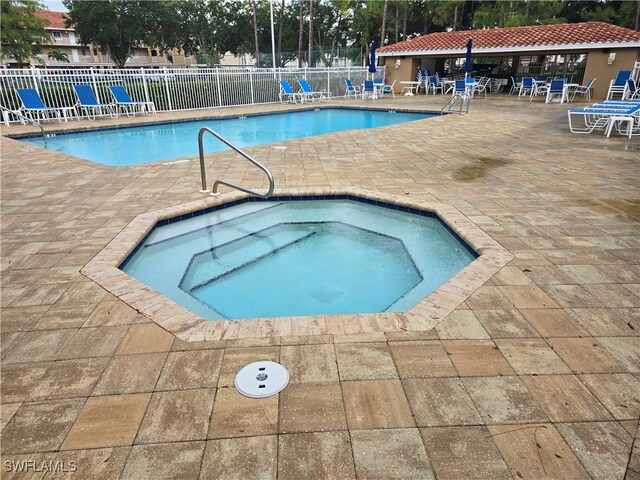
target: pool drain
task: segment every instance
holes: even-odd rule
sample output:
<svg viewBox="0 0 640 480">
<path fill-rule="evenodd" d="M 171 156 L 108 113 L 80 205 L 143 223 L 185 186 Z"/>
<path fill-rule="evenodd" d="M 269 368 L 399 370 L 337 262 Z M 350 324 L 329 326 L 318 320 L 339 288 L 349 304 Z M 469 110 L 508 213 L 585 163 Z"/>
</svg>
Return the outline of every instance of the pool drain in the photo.
<svg viewBox="0 0 640 480">
<path fill-rule="evenodd" d="M 281 365 L 277 363 L 269 361 L 259 361 L 247 365 L 240 370 L 235 378 L 235 386 L 239 393 L 250 398 L 260 398 L 272 396 L 285 388 L 289 380 L 289 375 L 287 369 Z"/>
</svg>

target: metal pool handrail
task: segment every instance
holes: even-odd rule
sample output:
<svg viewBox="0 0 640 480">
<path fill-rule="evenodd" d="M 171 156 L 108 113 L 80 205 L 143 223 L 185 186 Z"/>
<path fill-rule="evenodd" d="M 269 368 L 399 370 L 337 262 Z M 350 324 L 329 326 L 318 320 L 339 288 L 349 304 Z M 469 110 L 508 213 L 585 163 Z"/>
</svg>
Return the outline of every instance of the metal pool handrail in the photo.
<svg viewBox="0 0 640 480">
<path fill-rule="evenodd" d="M 0 109 L 5 112 L 12 114 L 21 119 L 25 120 L 30 123 L 36 126 L 40 129 L 43 141 L 46 145 L 46 139 L 43 127 L 40 123 L 24 115 L 20 112 L 1 106 L 0 105 Z"/>
<path fill-rule="evenodd" d="M 225 144 L 258 167 L 266 174 L 269 180 L 269 188 L 266 194 L 261 194 L 255 191 L 221 180 L 216 180 L 212 188 L 211 195 L 220 195 L 217 191 L 218 185 L 222 184 L 253 195 L 263 198 L 270 198 L 274 189 L 274 181 L 273 176 L 269 169 L 264 166 L 250 155 L 231 143 L 214 131 L 207 127 L 204 127 L 199 130 L 198 139 L 200 165 L 202 185 L 201 193 L 209 192 L 206 185 L 206 177 L 204 161 L 203 136 L 205 132 L 209 133 Z"/>
</svg>

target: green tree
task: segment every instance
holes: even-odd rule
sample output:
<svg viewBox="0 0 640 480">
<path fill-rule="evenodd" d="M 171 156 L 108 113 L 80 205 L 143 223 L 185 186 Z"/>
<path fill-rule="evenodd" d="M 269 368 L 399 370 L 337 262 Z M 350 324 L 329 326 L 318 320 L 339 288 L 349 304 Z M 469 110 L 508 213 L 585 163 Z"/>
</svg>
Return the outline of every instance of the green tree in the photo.
<svg viewBox="0 0 640 480">
<path fill-rule="evenodd" d="M 102 52 L 107 54 L 118 67 L 123 68 L 127 60 L 132 54 L 134 48 L 144 46 L 155 47 L 152 34 L 156 25 L 156 9 L 154 5 L 161 2 L 102 0 L 63 0 L 63 4 L 69 9 L 68 18 L 65 23 L 67 27 L 73 25 L 80 38 L 81 43 L 85 45 L 91 44 Z"/>
<path fill-rule="evenodd" d="M 58 49 L 53 49 L 55 50 L 51 50 L 47 53 L 47 57 L 52 60 L 54 60 L 60 62 L 69 63 L 70 61 L 67 54 Z"/>
<path fill-rule="evenodd" d="M 31 59 L 42 50 L 40 45 L 52 37 L 45 29 L 47 22 L 43 19 L 35 16 L 35 11 L 44 8 L 37 0 L 3 0 L 0 4 L 0 43 L 1 47 L 0 54 L 0 59 L 14 59 L 19 66 L 29 65 Z"/>
</svg>

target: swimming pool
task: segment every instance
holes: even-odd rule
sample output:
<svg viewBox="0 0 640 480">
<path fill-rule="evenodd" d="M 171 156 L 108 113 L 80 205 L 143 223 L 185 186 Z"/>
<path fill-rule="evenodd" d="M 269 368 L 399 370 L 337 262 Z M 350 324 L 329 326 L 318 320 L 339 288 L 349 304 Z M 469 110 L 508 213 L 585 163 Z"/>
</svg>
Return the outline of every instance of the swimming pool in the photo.
<svg viewBox="0 0 640 480">
<path fill-rule="evenodd" d="M 109 166 L 124 166 L 198 155 L 197 134 L 202 127 L 209 127 L 240 148 L 289 140 L 345 130 L 371 128 L 428 118 L 435 115 L 427 113 L 401 112 L 374 110 L 324 108 L 320 109 L 222 119 L 203 120 L 130 127 L 64 134 L 57 134 L 44 142 L 40 136 L 22 139 L 42 147 Z M 213 152 L 225 150 L 226 146 L 211 136 L 204 136 L 204 152 Z"/>
<path fill-rule="evenodd" d="M 390 205 L 374 204 L 349 198 L 319 199 L 275 199 L 265 201 L 254 199 L 187 218 L 165 221 L 155 227 L 121 265 L 120 269 L 207 320 L 407 311 L 474 260 L 478 256 L 436 216 L 428 212 L 419 212 Z"/>
</svg>

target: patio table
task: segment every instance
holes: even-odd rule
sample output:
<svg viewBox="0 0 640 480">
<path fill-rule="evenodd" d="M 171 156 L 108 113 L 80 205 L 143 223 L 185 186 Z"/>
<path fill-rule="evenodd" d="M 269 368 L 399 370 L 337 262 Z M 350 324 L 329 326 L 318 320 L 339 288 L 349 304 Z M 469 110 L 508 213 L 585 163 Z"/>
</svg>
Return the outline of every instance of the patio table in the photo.
<svg viewBox="0 0 640 480">
<path fill-rule="evenodd" d="M 415 81 L 400 81 L 399 83 L 403 85 L 404 85 L 402 92 L 403 95 L 408 96 L 412 96 L 416 94 L 417 93 L 417 89 L 421 82 Z"/>
</svg>

